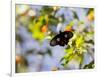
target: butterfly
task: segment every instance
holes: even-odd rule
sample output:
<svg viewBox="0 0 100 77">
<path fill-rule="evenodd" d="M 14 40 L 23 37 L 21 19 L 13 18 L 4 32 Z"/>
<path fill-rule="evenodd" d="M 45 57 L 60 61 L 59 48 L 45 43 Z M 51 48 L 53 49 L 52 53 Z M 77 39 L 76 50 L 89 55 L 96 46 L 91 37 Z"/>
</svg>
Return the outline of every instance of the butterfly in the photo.
<svg viewBox="0 0 100 77">
<path fill-rule="evenodd" d="M 67 45 L 69 41 L 69 39 L 73 37 L 73 33 L 70 31 L 65 31 L 63 32 L 59 31 L 61 32 L 54 37 L 53 38 L 50 42 L 50 46 L 54 46 L 58 45 L 63 46 Z"/>
</svg>

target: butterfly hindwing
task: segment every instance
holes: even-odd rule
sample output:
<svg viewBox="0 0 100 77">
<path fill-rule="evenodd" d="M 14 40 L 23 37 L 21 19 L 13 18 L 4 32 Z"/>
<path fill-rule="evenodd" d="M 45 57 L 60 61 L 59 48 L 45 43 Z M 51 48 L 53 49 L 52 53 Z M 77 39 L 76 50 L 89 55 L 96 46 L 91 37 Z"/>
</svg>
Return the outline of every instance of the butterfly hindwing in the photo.
<svg viewBox="0 0 100 77">
<path fill-rule="evenodd" d="M 60 44 L 59 43 L 58 41 L 60 40 L 59 37 L 60 39 L 59 35 L 57 35 L 50 41 L 50 45 L 53 46 Z"/>
</svg>

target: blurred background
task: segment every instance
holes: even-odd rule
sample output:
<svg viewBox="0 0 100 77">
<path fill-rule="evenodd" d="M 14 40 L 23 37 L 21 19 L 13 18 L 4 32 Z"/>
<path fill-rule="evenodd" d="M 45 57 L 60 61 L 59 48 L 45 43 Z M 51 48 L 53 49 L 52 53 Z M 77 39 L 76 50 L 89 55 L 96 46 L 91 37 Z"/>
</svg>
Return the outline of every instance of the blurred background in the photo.
<svg viewBox="0 0 100 77">
<path fill-rule="evenodd" d="M 15 28 L 16 40 L 15 39 L 16 45 L 15 50 L 16 48 L 15 54 L 16 54 L 15 58 L 16 70 L 15 68 L 16 73 L 31 72 L 51 71 L 67 70 L 82 69 L 90 69 L 94 68 L 94 9 L 92 8 L 67 7 L 55 6 L 48 6 L 32 5 L 16 4 L 16 8 L 15 12 L 16 18 L 16 24 Z M 50 46 L 50 40 L 60 32 L 61 31 L 72 31 L 74 35 L 70 40 L 69 39 L 68 45 L 63 47 L 58 45 L 56 46 Z"/>
</svg>

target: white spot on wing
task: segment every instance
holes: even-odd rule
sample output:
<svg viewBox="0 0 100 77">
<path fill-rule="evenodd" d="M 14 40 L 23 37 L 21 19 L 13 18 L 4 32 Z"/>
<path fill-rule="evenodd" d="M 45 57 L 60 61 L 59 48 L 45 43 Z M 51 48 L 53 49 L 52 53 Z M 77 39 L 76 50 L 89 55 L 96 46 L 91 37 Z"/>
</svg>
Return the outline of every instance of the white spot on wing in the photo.
<svg viewBox="0 0 100 77">
<path fill-rule="evenodd" d="M 60 38 L 57 38 L 57 41 L 60 41 Z"/>
<path fill-rule="evenodd" d="M 67 34 L 63 35 L 66 37 L 64 38 L 67 38 Z"/>
</svg>

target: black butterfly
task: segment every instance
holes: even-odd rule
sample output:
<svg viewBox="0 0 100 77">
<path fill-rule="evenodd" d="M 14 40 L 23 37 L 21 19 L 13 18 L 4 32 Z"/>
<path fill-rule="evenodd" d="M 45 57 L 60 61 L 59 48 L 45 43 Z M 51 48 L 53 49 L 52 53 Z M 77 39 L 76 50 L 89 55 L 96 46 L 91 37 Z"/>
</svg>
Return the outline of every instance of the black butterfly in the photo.
<svg viewBox="0 0 100 77">
<path fill-rule="evenodd" d="M 52 46 L 61 45 L 59 46 L 64 46 L 68 44 L 69 40 L 69 39 L 73 37 L 73 33 L 70 31 L 63 31 L 65 32 L 61 32 L 57 35 L 50 41 L 50 45 Z"/>
</svg>

